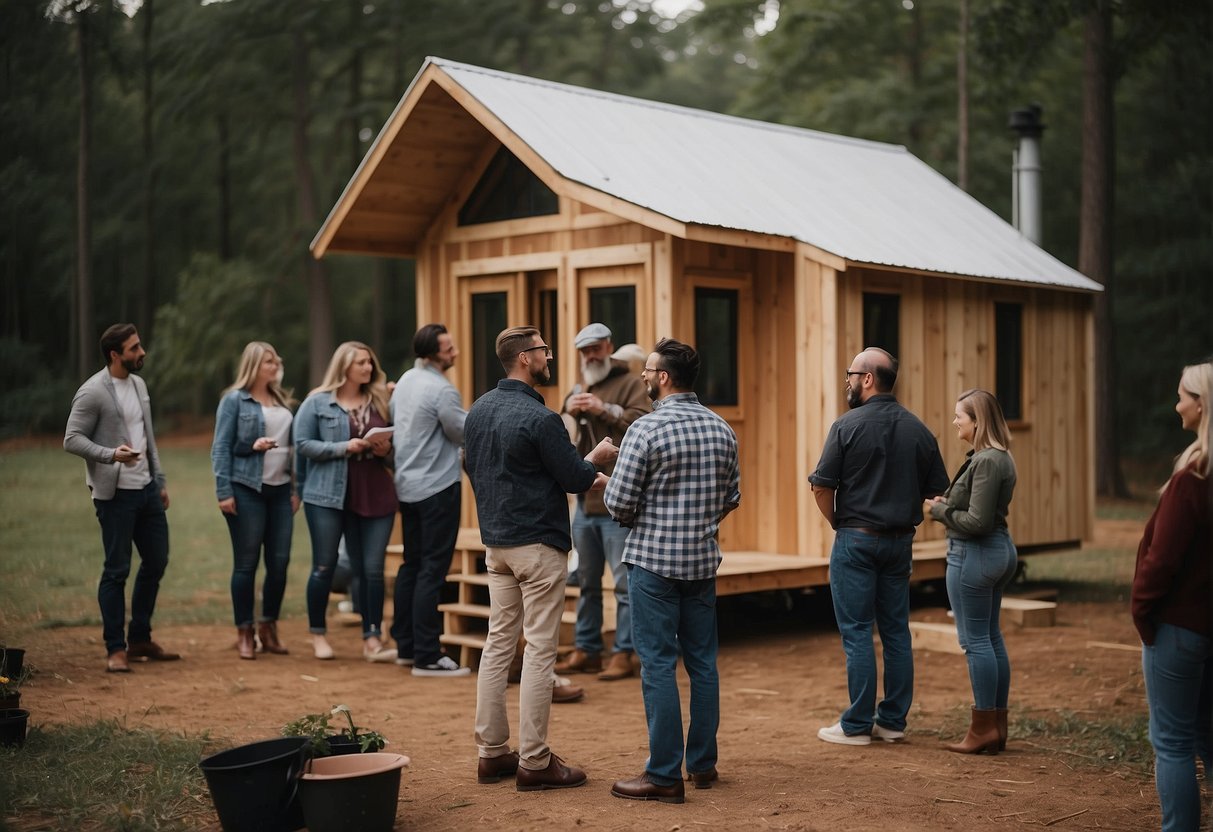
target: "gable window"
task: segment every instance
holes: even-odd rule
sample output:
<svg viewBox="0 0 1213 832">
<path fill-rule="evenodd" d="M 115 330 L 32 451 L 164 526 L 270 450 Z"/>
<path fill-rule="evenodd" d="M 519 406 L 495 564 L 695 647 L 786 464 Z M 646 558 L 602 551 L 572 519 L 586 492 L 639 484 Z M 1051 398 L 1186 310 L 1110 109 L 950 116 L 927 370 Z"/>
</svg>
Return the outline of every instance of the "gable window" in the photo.
<svg viewBox="0 0 1213 832">
<path fill-rule="evenodd" d="M 458 221 L 460 226 L 472 225 L 514 219 L 559 214 L 558 196 L 540 180 L 515 156 L 503 145 L 495 155 L 459 212 Z"/>
<path fill-rule="evenodd" d="M 636 342 L 636 290 L 634 285 L 615 286 L 590 288 L 588 292 L 590 320 L 585 323 L 598 322 L 605 324 L 612 331 L 612 341 L 616 348 L 628 344 Z"/>
<path fill-rule="evenodd" d="M 1022 304 L 995 303 L 995 393 L 1008 421 L 1023 420 L 1022 384 L 1023 366 L 1023 351 Z"/>
<path fill-rule="evenodd" d="M 885 350 L 895 356 L 899 356 L 900 348 L 899 339 L 900 295 L 864 292 L 863 297 L 863 347 L 878 347 Z"/>
<path fill-rule="evenodd" d="M 694 304 L 696 347 L 701 359 L 701 368 L 695 387 L 701 403 L 712 406 L 739 406 L 738 353 L 738 333 L 739 291 L 731 289 L 696 287 L 694 291 Z"/>
</svg>

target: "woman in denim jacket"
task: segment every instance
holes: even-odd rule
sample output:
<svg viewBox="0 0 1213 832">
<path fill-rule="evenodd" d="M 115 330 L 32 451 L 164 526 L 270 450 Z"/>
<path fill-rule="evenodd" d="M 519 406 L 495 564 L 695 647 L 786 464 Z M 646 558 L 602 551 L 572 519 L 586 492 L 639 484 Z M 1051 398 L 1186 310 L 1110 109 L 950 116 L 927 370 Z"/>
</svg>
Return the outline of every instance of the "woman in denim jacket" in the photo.
<svg viewBox="0 0 1213 832">
<path fill-rule="evenodd" d="M 985 390 L 973 389 L 963 392 L 956 401 L 954 422 L 960 439 L 974 446 L 944 495 L 928 502 L 930 516 L 947 527 L 948 542 L 946 576 L 947 593 L 954 615 L 960 644 L 966 655 L 974 701 L 968 733 L 962 742 L 944 747 L 956 753 L 997 753 L 1006 747 L 1010 665 L 999 624 L 1002 593 L 1017 571 L 1017 553 L 1007 527 L 1008 510 L 1016 483 L 1016 467 L 1009 451 L 1010 433 L 997 398 Z"/>
<path fill-rule="evenodd" d="M 309 624 L 316 659 L 333 659 L 335 654 L 326 637 L 326 613 L 340 541 L 344 535 L 353 575 L 357 581 L 364 642 L 363 657 L 372 662 L 394 661 L 397 653 L 381 644 L 385 555 L 397 507 L 394 483 L 390 472 L 392 436 L 385 374 L 372 350 L 361 342 L 346 342 L 337 347 L 321 385 L 310 393 L 299 409 L 295 423 L 296 475 L 312 542 L 313 568 L 306 587 Z M 377 428 L 390 428 L 368 438 L 367 433 Z"/>
<path fill-rule="evenodd" d="M 256 659 L 253 625 L 256 571 L 263 547 L 266 570 L 262 591 L 262 615 L 257 621 L 257 637 L 264 652 L 285 654 L 289 651 L 281 644 L 276 627 L 285 590 L 292 538 L 293 516 L 300 502 L 293 488 L 291 465 L 292 398 L 280 385 L 282 361 L 269 343 L 254 341 L 244 348 L 235 383 L 225 392 L 218 407 L 211 456 L 219 507 L 227 522 L 233 546 L 233 569 L 230 587 L 238 635 L 237 649 L 241 659 Z"/>
</svg>

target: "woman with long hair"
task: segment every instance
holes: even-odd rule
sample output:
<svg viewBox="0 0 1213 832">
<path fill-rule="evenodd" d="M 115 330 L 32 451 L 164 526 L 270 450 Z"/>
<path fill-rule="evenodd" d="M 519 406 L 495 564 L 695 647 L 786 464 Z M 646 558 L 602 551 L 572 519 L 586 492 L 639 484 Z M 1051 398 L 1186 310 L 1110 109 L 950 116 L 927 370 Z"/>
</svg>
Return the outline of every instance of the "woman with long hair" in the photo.
<svg viewBox="0 0 1213 832">
<path fill-rule="evenodd" d="M 292 397 L 280 384 L 282 361 L 273 347 L 264 341 L 253 341 L 244 347 L 235 382 L 224 392 L 217 410 L 211 457 L 219 507 L 227 523 L 233 546 L 233 569 L 230 586 L 237 633 L 237 650 L 241 659 L 255 660 L 254 617 L 256 572 L 263 550 L 266 569 L 262 590 L 262 612 L 256 623 L 256 637 L 264 653 L 287 654 L 276 628 L 286 584 L 292 537 L 293 517 L 300 503 L 293 486 L 291 462 Z"/>
<path fill-rule="evenodd" d="M 973 446 L 946 493 L 927 503 L 931 517 L 946 527 L 948 541 L 946 575 L 947 594 L 954 613 L 959 642 L 966 655 L 974 702 L 971 712 L 971 724 L 963 741 L 944 747 L 956 753 L 997 753 L 1006 747 L 1010 665 L 1000 628 L 1000 610 L 1003 592 L 1017 571 L 1017 553 L 1007 526 L 1008 511 L 1016 483 L 1016 467 L 1009 450 L 1010 432 L 997 399 L 988 391 L 973 389 L 963 392 L 956 401 L 954 421 L 959 438 Z"/>
<path fill-rule="evenodd" d="M 1155 776 L 1164 832 L 1200 828 L 1201 799 L 1194 757 L 1201 755 L 1207 777 L 1213 769 L 1213 583 L 1210 576 L 1213 559 L 1210 477 L 1213 467 L 1210 454 L 1213 443 L 1213 361 L 1184 367 L 1178 387 L 1176 408 L 1183 428 L 1196 434 L 1195 440 L 1175 459 L 1171 477 L 1161 490 L 1158 505 L 1147 523 L 1139 546 L 1131 595 L 1132 618 L 1143 643 L 1143 670 L 1149 710 L 1149 737 L 1155 752 Z"/>
<path fill-rule="evenodd" d="M 363 655 L 370 662 L 395 661 L 396 652 L 382 645 L 382 616 L 384 601 L 384 560 L 397 506 L 394 484 L 389 468 L 392 462 L 389 399 L 385 375 L 373 351 L 366 344 L 350 341 L 337 346 L 320 386 L 311 392 L 300 407 L 295 424 L 298 481 L 312 543 L 313 567 L 307 586 L 307 606 L 314 653 L 317 659 L 333 659 L 334 652 L 326 637 L 326 613 L 340 541 L 344 535 L 352 573 L 358 585 L 358 608 L 362 617 Z"/>
</svg>

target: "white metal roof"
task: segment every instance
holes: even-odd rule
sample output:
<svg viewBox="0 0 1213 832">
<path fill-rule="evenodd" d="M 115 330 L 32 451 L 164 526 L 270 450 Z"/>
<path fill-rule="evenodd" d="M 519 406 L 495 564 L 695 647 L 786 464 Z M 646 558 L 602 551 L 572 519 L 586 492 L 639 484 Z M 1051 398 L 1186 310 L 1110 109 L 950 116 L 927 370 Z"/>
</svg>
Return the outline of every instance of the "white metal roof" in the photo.
<svg viewBox="0 0 1213 832">
<path fill-rule="evenodd" d="M 563 177 L 681 222 L 793 238 L 855 262 L 1097 291 L 1102 287 L 1024 238 L 1004 220 L 900 146 L 857 139 L 622 96 L 432 58 L 428 61 L 440 67 Z"/>
</svg>

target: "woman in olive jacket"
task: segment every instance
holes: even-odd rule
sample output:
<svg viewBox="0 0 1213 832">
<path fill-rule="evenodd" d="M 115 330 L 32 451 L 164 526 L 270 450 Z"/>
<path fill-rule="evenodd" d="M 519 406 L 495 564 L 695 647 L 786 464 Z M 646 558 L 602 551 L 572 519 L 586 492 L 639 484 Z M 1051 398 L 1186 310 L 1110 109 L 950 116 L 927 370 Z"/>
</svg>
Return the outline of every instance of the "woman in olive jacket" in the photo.
<svg viewBox="0 0 1213 832">
<path fill-rule="evenodd" d="M 946 585 L 957 628 L 959 644 L 965 651 L 974 699 L 971 724 L 963 742 L 944 746 L 947 750 L 960 753 L 997 753 L 1005 747 L 1010 679 L 1010 665 L 999 624 L 1002 593 L 1017 571 L 1017 553 L 1007 526 L 1007 517 L 1017 478 L 1014 460 L 1009 452 L 1010 433 L 997 398 L 987 391 L 972 388 L 958 396 L 953 422 L 960 438 L 973 446 L 945 494 L 927 503 L 931 517 L 946 527 L 948 539 Z"/>
</svg>

